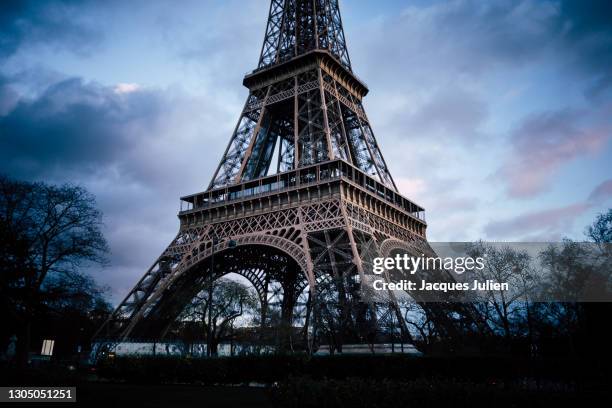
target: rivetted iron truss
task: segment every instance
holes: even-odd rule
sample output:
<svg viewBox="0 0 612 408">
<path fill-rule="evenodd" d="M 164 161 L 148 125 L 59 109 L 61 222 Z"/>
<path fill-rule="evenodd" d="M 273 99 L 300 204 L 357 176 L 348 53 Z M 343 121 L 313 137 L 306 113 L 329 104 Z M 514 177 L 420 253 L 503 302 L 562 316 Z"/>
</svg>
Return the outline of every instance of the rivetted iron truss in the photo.
<svg viewBox="0 0 612 408">
<path fill-rule="evenodd" d="M 229 143 L 207 190 L 181 198 L 180 229 L 176 237 L 132 289 L 98 333 L 98 338 L 163 338 L 186 304 L 209 282 L 228 273 L 236 273 L 249 280 L 258 293 L 264 315 L 273 285 L 282 288 L 282 321 L 291 326 L 297 298 L 305 291 L 309 291 L 308 320 L 336 319 L 346 341 L 355 341 L 354 333 L 385 315 L 374 312 L 373 305 L 360 305 L 356 288 L 364 275 L 365 253 L 377 252 L 395 242 L 420 250 L 427 250 L 423 208 L 400 195 L 383 157 L 362 104 L 368 88 L 352 73 L 337 0 L 272 0 L 258 68 L 243 79 L 249 94 Z M 335 306 L 316 303 L 316 295 L 325 292 L 339 299 Z M 235 248 L 228 248 L 230 238 Z"/>
</svg>

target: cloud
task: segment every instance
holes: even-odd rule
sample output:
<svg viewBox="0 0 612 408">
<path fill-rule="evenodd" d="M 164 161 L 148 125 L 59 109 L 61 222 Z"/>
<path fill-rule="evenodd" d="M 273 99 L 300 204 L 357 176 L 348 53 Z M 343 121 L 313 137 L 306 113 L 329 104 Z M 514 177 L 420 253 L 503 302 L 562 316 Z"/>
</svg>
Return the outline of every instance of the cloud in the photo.
<svg viewBox="0 0 612 408">
<path fill-rule="evenodd" d="M 15 94 L 10 97 L 16 100 L 0 118 L 0 171 L 18 179 L 43 180 L 54 183 L 70 181 L 82 184 L 96 195 L 99 206 L 105 215 L 105 234 L 111 246 L 111 267 L 96 274 L 99 280 L 112 286 L 117 300 L 125 288 L 115 285 L 116 271 L 131 272 L 121 280 L 134 283 L 178 231 L 178 197 L 202 190 L 209 180 L 222 152 L 218 140 L 226 141 L 234 124 L 235 108 L 229 115 L 222 103 L 193 97 L 178 89 L 154 89 L 123 84 L 107 86 L 77 78 L 66 78 L 51 85 L 33 97 Z"/>
<path fill-rule="evenodd" d="M 402 177 L 395 180 L 397 186 L 400 191 L 405 195 L 409 197 L 416 197 L 421 195 L 427 191 L 427 185 L 425 180 L 421 178 L 408 178 Z"/>
<path fill-rule="evenodd" d="M 24 45 L 41 45 L 69 50 L 77 55 L 86 56 L 99 46 L 103 36 L 100 31 L 83 20 L 83 7 L 92 2 L 73 0 L 59 0 L 42 2 L 33 0 L 16 0 L 4 2 L 0 8 L 0 60 L 12 56 Z"/>
<path fill-rule="evenodd" d="M 113 249 L 112 264 L 99 278 L 113 286 L 116 300 L 131 287 L 177 232 L 178 197 L 205 188 L 235 125 L 246 91 L 239 85 L 243 74 L 256 66 L 268 8 L 259 0 L 187 2 L 178 7 L 172 2 L 121 2 L 105 3 L 77 0 L 7 2 L 0 11 L 0 61 L 11 62 L 0 68 L 0 170 L 20 178 L 80 182 L 96 194 L 107 224 L 105 232 Z M 403 193 L 426 207 L 430 234 L 435 239 L 477 239 L 483 226 L 506 237 L 572 234 L 570 219 L 584 207 L 609 197 L 607 184 L 593 190 L 591 201 L 575 204 L 565 201 L 540 215 L 550 222 L 529 221 L 530 211 L 515 217 L 524 228 L 512 230 L 514 219 L 499 220 L 496 192 L 482 180 L 501 166 L 497 181 L 515 193 L 511 198 L 535 197 L 549 185 L 566 163 L 591 157 L 601 142 L 596 136 L 606 129 L 605 103 L 612 80 L 608 2 L 450 0 L 433 2 L 389 3 L 389 7 L 348 1 L 342 8 L 354 70 L 372 86 L 365 105 L 383 152 Z M 568 86 L 567 109 L 551 108 L 551 90 Z M 51 49 L 94 58 L 85 59 L 40 57 L 39 52 Z M 391 7 L 403 8 L 386 15 L 350 16 L 358 8 L 384 13 Z M 180 83 L 189 89 L 150 87 L 157 83 Z M 582 91 L 594 104 L 585 108 L 578 99 Z M 506 200 L 508 215 L 518 207 L 514 200 Z M 98 60 L 93 52 L 103 45 L 105 53 Z"/>
<path fill-rule="evenodd" d="M 400 177 L 395 179 L 396 183 L 401 194 L 415 202 L 425 207 L 428 226 L 427 234 L 429 239 L 435 241 L 442 241 L 465 240 L 467 236 L 475 226 L 474 219 L 468 215 L 476 210 L 481 203 L 480 197 L 473 196 L 471 191 L 465 187 L 461 179 L 443 179 L 431 174 L 423 178 L 413 177 Z"/>
<path fill-rule="evenodd" d="M 397 70 L 390 78 L 396 78 L 406 74 L 405 68 L 409 66 L 409 75 L 420 80 L 428 77 L 432 68 L 435 72 L 446 71 L 449 77 L 438 77 L 443 81 L 453 80 L 456 75 L 470 76 L 479 75 L 493 68 L 504 66 L 516 67 L 523 63 L 539 57 L 553 44 L 554 36 L 550 34 L 557 30 L 559 11 L 554 2 L 526 1 L 484 1 L 455 0 L 407 6 L 398 14 L 373 19 L 356 33 L 358 47 L 367 47 L 370 51 L 357 66 L 365 65 L 374 69 L 372 62 L 388 61 L 379 68 L 384 71 Z M 354 42 L 355 36 L 349 36 Z"/>
<path fill-rule="evenodd" d="M 572 204 L 572 205 L 532 212 L 525 213 L 505 220 L 489 222 L 484 229 L 486 236 L 491 240 L 504 240 L 509 238 L 513 240 L 519 240 L 518 237 L 530 237 L 522 240 L 557 240 L 562 238 L 566 231 L 570 230 L 576 218 L 584 213 L 589 209 L 589 205 L 585 203 Z"/>
<path fill-rule="evenodd" d="M 503 180 L 507 185 L 507 192 L 510 197 L 517 198 L 523 198 L 532 197 L 546 190 L 549 185 L 554 174 L 564 165 L 582 156 L 597 153 L 612 135 L 612 128 L 609 123 L 601 123 L 595 118 L 585 124 L 583 119 L 589 116 L 587 111 L 565 109 L 529 115 L 511 135 L 511 152 L 496 174 L 496 178 Z"/>
<path fill-rule="evenodd" d="M 612 58 L 612 14 L 610 2 L 606 0 L 578 2 L 572 0 L 552 1 L 523 0 L 519 1 L 505 0 L 495 1 L 463 0 L 446 1 L 406 6 L 399 15 L 388 16 L 375 20 L 363 35 L 371 38 L 363 43 L 377 42 L 378 47 L 369 47 L 377 55 L 412 62 L 411 71 L 425 70 L 433 66 L 440 67 L 470 75 L 478 75 L 492 68 L 503 66 L 518 67 L 525 63 L 550 57 L 562 59 L 584 70 L 602 74 L 608 72 Z"/>
<path fill-rule="evenodd" d="M 489 239 L 496 240 L 511 239 L 517 241 L 555 241 L 564 238 L 571 229 L 577 218 L 589 210 L 600 206 L 612 197 L 612 179 L 608 179 L 595 187 L 584 201 L 565 206 L 525 213 L 499 221 L 492 221 L 487 223 L 484 228 L 484 232 Z"/>
<path fill-rule="evenodd" d="M 171 51 L 174 57 L 188 68 L 197 72 L 200 81 L 211 87 L 219 88 L 226 87 L 235 87 L 246 73 L 257 67 L 268 11 L 268 7 L 259 0 L 227 0 L 220 2 L 214 1 L 197 2 L 202 10 L 191 14 L 181 13 L 179 17 L 174 12 L 172 16 L 164 16 L 159 19 L 163 30 L 164 43 Z"/>
<path fill-rule="evenodd" d="M 482 127 L 488 116 L 488 106 L 478 95 L 459 86 L 451 86 L 435 90 L 429 95 L 423 97 L 415 107 L 403 107 L 397 110 L 396 116 L 390 119 L 396 126 L 400 126 L 413 138 L 423 139 L 428 138 L 434 138 L 439 141 L 460 140 L 467 142 L 475 142 L 482 138 L 484 134 Z"/>
<path fill-rule="evenodd" d="M 566 109 L 557 107 L 558 92 L 550 92 L 548 85 L 561 86 L 556 81 L 567 81 L 584 93 L 601 93 L 607 83 L 602 76 L 611 70 L 608 55 L 603 51 L 612 44 L 608 37 L 612 30 L 607 24 L 588 24 L 601 13 L 596 5 L 581 3 L 577 11 L 567 4 L 556 1 L 491 1 L 452 0 L 439 2 L 411 3 L 398 13 L 385 14 L 383 9 L 360 25 L 346 27 L 354 69 L 371 85 L 372 91 L 366 100 L 366 108 L 395 177 L 448 178 L 460 173 L 472 191 L 483 183 L 486 173 L 494 173 L 501 164 L 494 181 L 502 181 L 511 197 L 521 199 L 534 196 L 545 190 L 565 164 L 592 154 L 606 142 L 605 109 L 600 105 L 583 106 L 575 96 L 568 97 Z M 480 174 L 470 171 L 476 164 L 481 170 Z M 510 151 L 504 154 L 504 142 L 509 143 Z"/>
<path fill-rule="evenodd" d="M 610 55 L 606 55 L 606 51 L 610 51 L 612 46 L 612 3 L 606 0 L 591 0 L 587 2 L 578 2 L 571 0 L 561 0 L 559 12 L 560 27 L 563 37 L 568 43 L 572 43 L 577 48 L 582 48 L 581 50 L 583 57 L 598 57 L 599 66 L 604 63 L 609 63 L 612 59 Z"/>
<path fill-rule="evenodd" d="M 588 202 L 598 203 L 603 202 L 612 197 L 612 179 L 608 179 L 597 186 L 591 193 L 588 198 Z"/>
<path fill-rule="evenodd" d="M 134 83 L 118 83 L 114 88 L 114 92 L 118 94 L 126 94 L 137 91 L 141 88 L 140 87 L 139 85 Z"/>
<path fill-rule="evenodd" d="M 605 0 L 590 2 L 542 1 L 531 0 L 507 1 L 452 0 L 409 5 L 398 13 L 383 14 L 370 18 L 360 26 L 347 26 L 352 51 L 351 55 L 357 73 L 369 81 L 373 77 L 375 86 L 368 100 L 371 116 L 378 119 L 375 126 L 383 125 L 390 135 L 423 139 L 441 138 L 447 141 L 475 141 L 481 136 L 503 138 L 503 134 L 493 135 L 483 130 L 491 121 L 504 128 L 512 127 L 508 105 L 503 106 L 505 116 L 491 117 L 491 105 L 500 105 L 501 99 L 496 91 L 508 92 L 513 89 L 528 89 L 532 93 L 542 85 L 538 82 L 547 81 L 571 81 L 571 86 L 582 87 L 582 92 L 593 99 L 600 95 L 612 84 L 612 24 L 606 24 L 609 20 L 609 3 Z M 545 99 L 534 99 L 526 103 L 515 103 L 510 107 L 525 113 L 524 109 L 542 102 L 541 111 L 551 104 Z"/>
<path fill-rule="evenodd" d="M 9 81 L 0 74 L 0 116 L 7 114 L 11 110 L 12 110 L 17 102 L 19 97 L 18 93 L 14 90 Z"/>
<path fill-rule="evenodd" d="M 209 169 L 215 166 L 209 162 L 217 152 L 205 144 L 218 140 L 227 140 L 235 119 L 234 109 L 226 109 L 222 100 L 208 100 L 194 97 L 177 88 L 156 89 L 121 83 L 111 87 L 73 77 L 54 82 L 34 97 L 11 95 L 12 108 L 0 118 L 0 153 L 1 169 L 15 176 L 30 179 L 43 177 L 60 179 L 70 177 L 82 178 L 118 173 L 124 181 L 134 182 L 151 187 L 163 187 L 173 184 L 183 171 L 194 167 L 184 159 L 196 160 Z M 198 175 L 202 186 L 207 182 Z M 224 146 L 218 144 L 219 155 Z M 0 99 L 1 107 L 5 99 Z"/>
<path fill-rule="evenodd" d="M 0 154 L 5 170 L 28 177 L 35 177 L 49 172 L 82 171 L 89 172 L 96 171 L 98 166 L 108 164 L 121 155 L 136 148 L 146 141 L 147 134 L 153 133 L 158 118 L 168 106 L 164 104 L 163 97 L 154 91 L 144 91 L 131 94 L 128 98 L 115 94 L 112 89 L 93 83 L 85 83 L 81 78 L 69 78 L 49 86 L 39 97 L 32 100 L 20 100 L 9 113 L 0 118 Z M 134 133 L 134 127 L 139 127 L 141 131 Z"/>
<path fill-rule="evenodd" d="M 570 0 L 561 0 L 561 14 L 572 23 L 567 29 L 567 33 L 574 38 L 582 38 L 596 33 L 612 31 L 612 3 L 606 0 L 591 0 L 588 2 L 577 2 Z"/>
</svg>

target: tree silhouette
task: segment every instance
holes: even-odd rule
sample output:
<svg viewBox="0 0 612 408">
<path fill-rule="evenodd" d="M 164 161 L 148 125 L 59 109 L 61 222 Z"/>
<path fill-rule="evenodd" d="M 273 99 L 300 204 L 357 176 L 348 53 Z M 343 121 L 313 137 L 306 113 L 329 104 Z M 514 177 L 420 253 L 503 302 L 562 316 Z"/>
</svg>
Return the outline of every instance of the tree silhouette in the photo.
<svg viewBox="0 0 612 408">
<path fill-rule="evenodd" d="M 82 187 L 69 184 L 58 186 L 41 183 L 31 183 L 12 180 L 6 177 L 0 177 L 0 292 L 4 314 L 14 321 L 19 331 L 18 352 L 22 365 L 26 362 L 30 344 L 32 321 L 36 314 L 58 288 L 57 283 L 79 275 L 79 268 L 88 263 L 104 263 L 107 250 L 107 244 L 101 231 L 102 214 L 96 207 L 95 197 Z"/>
<path fill-rule="evenodd" d="M 240 317 L 247 323 L 258 314 L 259 301 L 255 291 L 238 281 L 226 278 L 215 280 L 211 306 L 208 290 L 202 290 L 196 295 L 178 318 L 179 325 L 188 326 L 195 326 L 196 330 L 206 336 L 211 335 L 212 339 L 208 342 L 211 346 L 211 355 L 217 355 L 219 343 L 232 340 L 235 334 L 235 324 Z M 212 327 L 207 326 L 210 320 Z M 209 312 L 213 315 L 209 320 Z"/>
</svg>

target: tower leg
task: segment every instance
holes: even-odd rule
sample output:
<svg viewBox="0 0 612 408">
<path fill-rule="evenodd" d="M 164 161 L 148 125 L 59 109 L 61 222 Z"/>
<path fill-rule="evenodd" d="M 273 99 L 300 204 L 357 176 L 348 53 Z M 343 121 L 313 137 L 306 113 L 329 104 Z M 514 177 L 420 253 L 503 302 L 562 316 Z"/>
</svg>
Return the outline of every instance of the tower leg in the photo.
<svg viewBox="0 0 612 408">
<path fill-rule="evenodd" d="M 283 297 L 281 305 L 280 343 L 279 348 L 280 352 L 292 351 L 293 347 L 293 327 L 294 309 L 297 300 L 296 285 L 297 276 L 299 272 L 295 266 L 291 266 L 284 277 L 282 284 L 283 288 Z"/>
<path fill-rule="evenodd" d="M 313 303 L 312 301 L 313 291 L 309 291 L 308 296 L 306 307 L 306 313 L 302 335 L 303 339 L 303 343 L 308 354 L 312 355 L 313 350 L 312 337 L 310 334 L 310 327 L 312 315 Z"/>
</svg>

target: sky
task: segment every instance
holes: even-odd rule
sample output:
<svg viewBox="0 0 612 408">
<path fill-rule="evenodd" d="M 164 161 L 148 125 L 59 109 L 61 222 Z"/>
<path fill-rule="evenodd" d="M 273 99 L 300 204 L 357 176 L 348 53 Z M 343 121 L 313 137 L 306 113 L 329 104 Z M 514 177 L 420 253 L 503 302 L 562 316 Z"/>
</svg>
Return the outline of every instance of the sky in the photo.
<svg viewBox="0 0 612 408">
<path fill-rule="evenodd" d="M 353 70 L 371 89 L 363 101 L 375 134 L 401 193 L 426 208 L 429 241 L 555 241 L 565 237 L 583 241 L 585 226 L 612 204 L 612 1 L 527 0 L 506 1 L 344 0 L 340 4 Z M 81 184 L 94 193 L 104 216 L 104 232 L 111 249 L 109 266 L 91 270 L 98 281 L 109 286 L 114 303 L 123 297 L 171 241 L 178 230 L 179 197 L 206 189 L 229 138 L 249 91 L 241 85 L 243 76 L 257 66 L 269 5 L 268 0 L 174 0 L 94 1 L 83 0 L 25 1 L 8 0 L 0 3 L 0 172 L 17 179 Z"/>
</svg>

